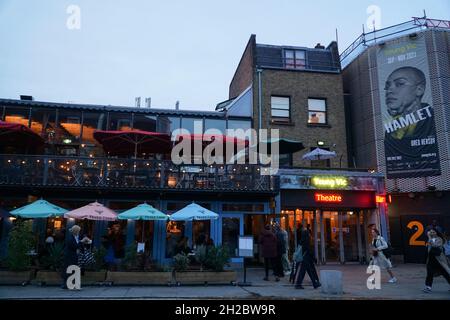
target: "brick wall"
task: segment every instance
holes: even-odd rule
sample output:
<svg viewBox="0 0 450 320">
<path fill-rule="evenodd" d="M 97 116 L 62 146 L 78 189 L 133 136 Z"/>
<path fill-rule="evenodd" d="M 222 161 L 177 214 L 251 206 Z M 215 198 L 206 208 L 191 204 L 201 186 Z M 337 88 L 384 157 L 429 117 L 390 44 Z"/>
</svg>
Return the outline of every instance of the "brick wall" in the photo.
<svg viewBox="0 0 450 320">
<path fill-rule="evenodd" d="M 241 93 L 247 88 L 249 87 L 253 80 L 254 60 L 254 53 L 256 45 L 256 35 L 251 35 L 234 75 L 229 87 L 229 99 L 236 97 Z"/>
<path fill-rule="evenodd" d="M 262 73 L 262 128 L 272 128 L 280 129 L 280 137 L 302 141 L 306 149 L 293 154 L 293 165 L 309 167 L 311 162 L 302 160 L 302 155 L 310 151 L 310 147 L 317 147 L 317 141 L 321 140 L 326 142 L 325 146 L 336 152 L 338 157 L 331 159 L 331 167 L 347 167 L 347 148 L 342 78 L 340 74 L 309 72 L 300 72 L 281 70 L 273 70 L 265 69 Z M 290 96 L 292 125 L 280 125 L 271 123 L 271 108 L 270 103 L 272 95 Z M 307 124 L 308 114 L 308 97 L 327 99 L 327 109 L 328 127 L 315 127 Z M 255 78 L 254 89 L 255 96 L 254 103 L 255 114 L 258 114 L 258 84 Z M 257 115 L 254 119 L 255 128 L 259 127 Z M 331 146 L 336 143 L 336 147 Z"/>
</svg>

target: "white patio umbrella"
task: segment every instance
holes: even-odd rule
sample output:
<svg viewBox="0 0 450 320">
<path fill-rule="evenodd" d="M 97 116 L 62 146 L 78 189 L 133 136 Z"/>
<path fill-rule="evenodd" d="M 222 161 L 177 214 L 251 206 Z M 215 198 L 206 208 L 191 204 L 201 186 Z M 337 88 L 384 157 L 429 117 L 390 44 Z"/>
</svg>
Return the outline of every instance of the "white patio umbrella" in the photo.
<svg viewBox="0 0 450 320">
<path fill-rule="evenodd" d="M 336 152 L 334 151 L 329 151 L 319 148 L 315 148 L 314 150 L 305 154 L 304 154 L 302 158 L 305 160 L 325 160 L 330 159 L 336 157 Z"/>
<path fill-rule="evenodd" d="M 204 220 L 213 220 L 218 219 L 219 215 L 214 212 L 202 207 L 196 203 L 192 203 L 169 216 L 171 221 L 183 221 Z"/>
</svg>

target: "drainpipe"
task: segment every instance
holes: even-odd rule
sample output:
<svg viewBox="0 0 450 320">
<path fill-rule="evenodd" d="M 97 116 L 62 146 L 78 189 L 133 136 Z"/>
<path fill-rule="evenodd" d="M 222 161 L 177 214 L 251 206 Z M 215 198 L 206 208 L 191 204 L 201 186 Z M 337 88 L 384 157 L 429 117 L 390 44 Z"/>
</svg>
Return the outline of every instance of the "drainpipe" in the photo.
<svg viewBox="0 0 450 320">
<path fill-rule="evenodd" d="M 261 129 L 262 129 L 262 91 L 261 74 L 263 70 L 261 69 L 257 69 L 258 79 L 258 128 Z"/>
</svg>

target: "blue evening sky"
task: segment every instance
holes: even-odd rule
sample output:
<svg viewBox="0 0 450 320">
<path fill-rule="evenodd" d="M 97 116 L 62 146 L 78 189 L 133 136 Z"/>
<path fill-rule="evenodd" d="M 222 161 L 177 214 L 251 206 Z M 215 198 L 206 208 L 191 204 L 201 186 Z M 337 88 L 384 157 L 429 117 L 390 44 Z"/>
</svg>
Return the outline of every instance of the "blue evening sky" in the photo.
<svg viewBox="0 0 450 320">
<path fill-rule="evenodd" d="M 319 42 L 327 46 L 335 37 L 335 29 L 338 29 L 340 51 L 346 48 L 360 33 L 369 15 L 366 11 L 369 5 L 378 5 L 381 10 L 381 28 L 408 20 L 413 16 L 422 16 L 425 8 L 428 17 L 450 20 L 450 0 L 369 1 L 359 0 L 344 1 L 256 0 L 170 0 L 166 1 L 124 0 L 38 0 L 0 0 L 0 98 L 18 98 L 20 94 L 34 95 L 35 100 L 45 101 L 121 105 L 133 106 L 135 96 L 152 97 L 153 107 L 173 108 L 176 100 L 180 101 L 180 109 L 214 110 L 215 104 L 228 98 L 228 87 L 250 34 L 256 33 L 258 43 L 314 47 Z M 68 5 L 78 5 L 81 10 L 81 30 L 70 30 L 65 26 L 69 15 L 66 11 Z"/>
</svg>

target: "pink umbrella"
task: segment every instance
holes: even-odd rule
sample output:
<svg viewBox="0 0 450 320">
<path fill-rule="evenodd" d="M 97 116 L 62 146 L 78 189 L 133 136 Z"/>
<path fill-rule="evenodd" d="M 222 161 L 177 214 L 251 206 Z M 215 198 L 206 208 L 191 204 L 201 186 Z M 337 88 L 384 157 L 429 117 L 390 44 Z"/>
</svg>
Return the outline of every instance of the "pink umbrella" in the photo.
<svg viewBox="0 0 450 320">
<path fill-rule="evenodd" d="M 85 219 L 92 220 L 113 221 L 117 220 L 117 213 L 101 204 L 96 201 L 87 205 L 74 210 L 68 212 L 64 214 L 64 218 Z"/>
</svg>

